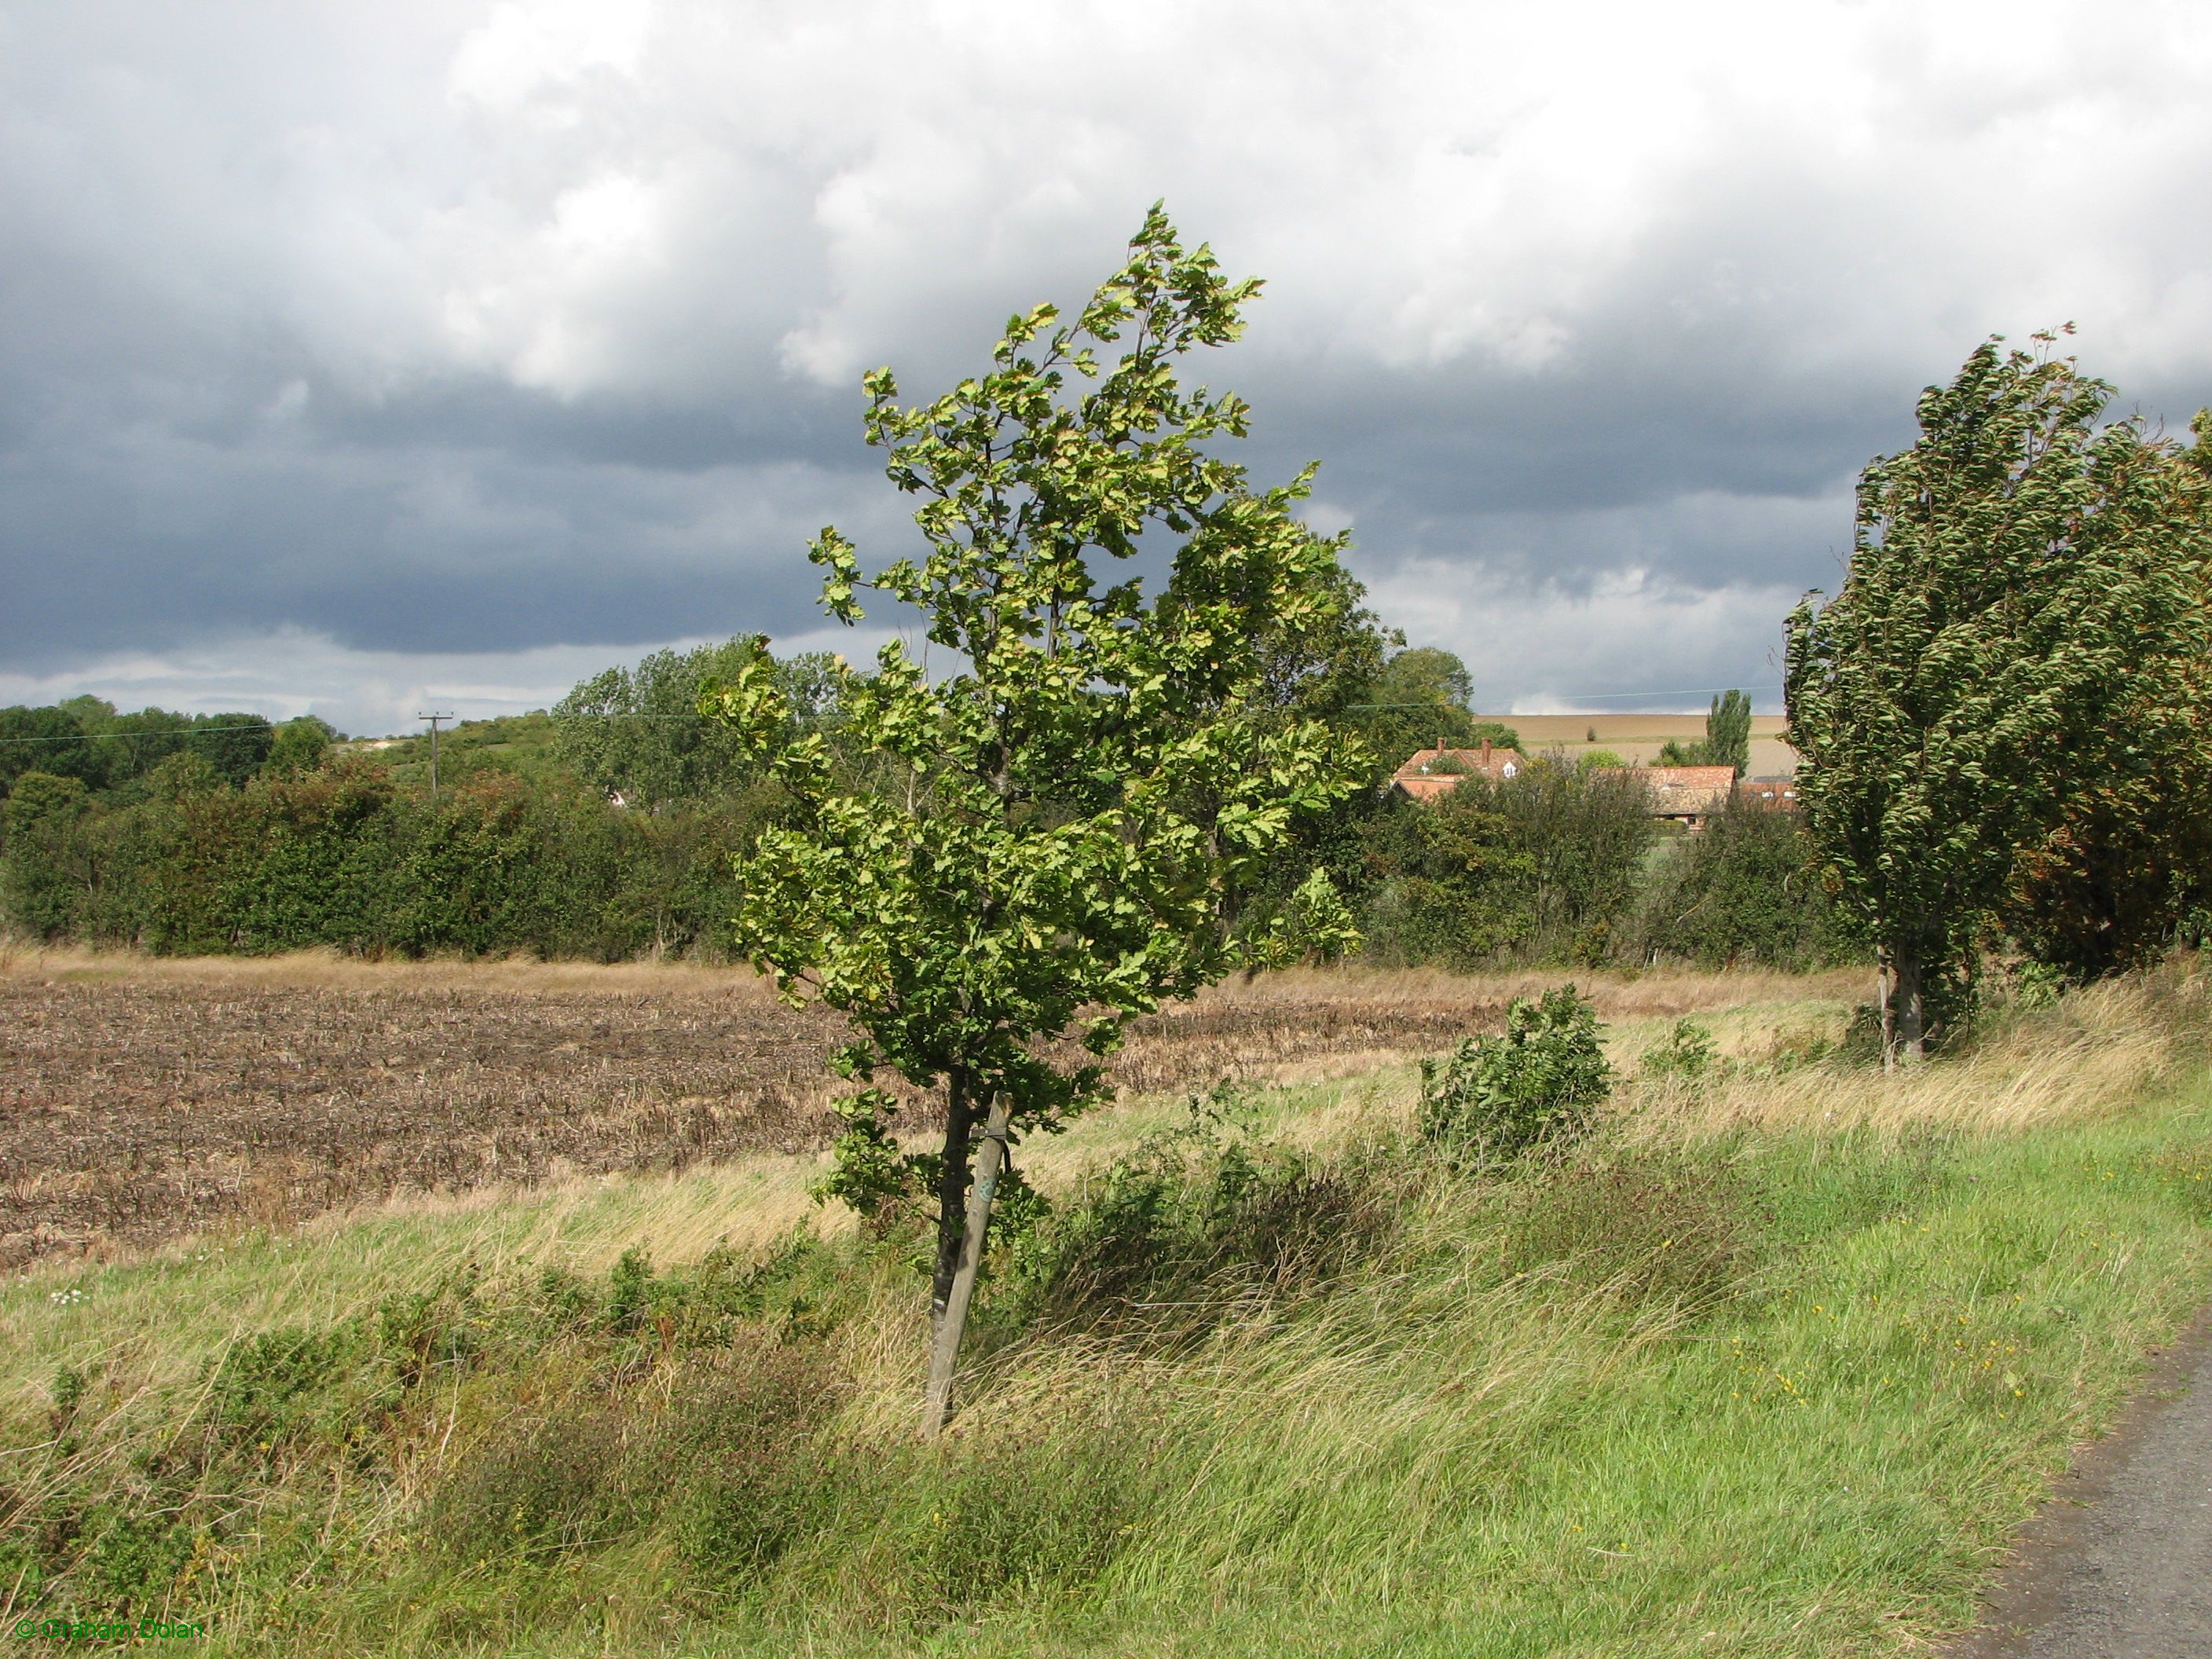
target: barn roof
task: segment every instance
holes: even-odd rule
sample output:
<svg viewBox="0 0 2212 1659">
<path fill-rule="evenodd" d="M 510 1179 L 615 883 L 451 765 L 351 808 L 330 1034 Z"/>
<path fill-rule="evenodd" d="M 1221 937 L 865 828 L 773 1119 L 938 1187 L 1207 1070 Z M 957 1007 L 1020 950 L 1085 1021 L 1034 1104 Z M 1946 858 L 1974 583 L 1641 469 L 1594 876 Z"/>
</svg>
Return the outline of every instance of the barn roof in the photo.
<svg viewBox="0 0 2212 1659">
<path fill-rule="evenodd" d="M 1735 785 L 1737 772 L 1732 765 L 1705 766 L 1646 766 L 1625 769 L 1605 769 L 1609 773 L 1640 777 L 1650 793 L 1653 812 L 1662 817 L 1704 817 L 1723 808 Z"/>
</svg>

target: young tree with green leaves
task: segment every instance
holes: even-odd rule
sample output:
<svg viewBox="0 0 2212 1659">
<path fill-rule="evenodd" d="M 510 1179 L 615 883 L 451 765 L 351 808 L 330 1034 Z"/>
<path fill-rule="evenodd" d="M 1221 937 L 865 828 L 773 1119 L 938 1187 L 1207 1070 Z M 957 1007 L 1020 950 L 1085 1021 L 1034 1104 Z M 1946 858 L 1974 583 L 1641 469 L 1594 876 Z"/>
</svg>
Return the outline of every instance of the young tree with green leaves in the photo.
<svg viewBox="0 0 2212 1659">
<path fill-rule="evenodd" d="M 2140 703 L 2145 679 L 2178 672 L 2206 643 L 2203 584 L 2208 547 L 2201 479 L 2136 418 L 2099 425 L 2112 388 L 2079 373 L 2074 360 L 2002 349 L 1995 338 L 1975 349 L 1950 386 L 1928 388 L 1918 403 L 1919 440 L 1861 475 L 1852 564 L 1833 600 L 1809 595 L 1786 623 L 1788 736 L 1803 760 L 1797 783 L 1808 828 L 1834 887 L 1869 931 L 1881 960 L 1882 1026 L 1887 1054 L 1918 1057 L 1931 1033 L 1969 1006 L 1979 933 L 2002 896 L 2018 855 L 2055 825 L 2087 781 L 2143 766 L 2154 750 L 2118 716 Z"/>
<path fill-rule="evenodd" d="M 902 642 L 885 646 L 872 675 L 842 675 L 841 744 L 886 757 L 904 782 L 888 793 L 843 790 L 823 733 L 795 733 L 774 665 L 757 658 L 702 701 L 755 744 L 793 798 L 792 815 L 739 860 L 741 947 L 796 1000 L 810 994 L 844 1012 L 860 1035 L 836 1062 L 861 1088 L 845 1100 L 830 1191 L 867 1212 L 934 1195 L 936 1238 L 925 1432 L 935 1434 L 951 1413 L 954 1363 L 1008 1149 L 1028 1132 L 1054 1129 L 1105 1095 L 1103 1065 L 1131 1018 L 1293 947 L 1287 926 L 1250 938 L 1229 927 L 1231 901 L 1285 843 L 1301 815 L 1323 810 L 1364 781 L 1367 759 L 1276 684 L 1285 635 L 1328 636 L 1346 599 L 1335 538 L 1318 537 L 1292 515 L 1313 473 L 1258 491 L 1208 441 L 1245 435 L 1249 413 L 1241 399 L 1178 384 L 1179 360 L 1235 339 L 1258 282 L 1228 283 L 1206 247 L 1187 252 L 1157 205 L 1130 246 L 1130 259 L 1066 325 L 1049 304 L 1011 319 L 988 371 L 932 401 L 903 406 L 888 368 L 866 375 L 868 441 L 888 451 L 890 480 L 915 496 L 927 552 L 865 574 L 853 544 L 830 528 L 811 545 L 829 612 L 851 624 L 868 589 L 921 615 L 928 639 L 960 665 L 933 682 Z M 936 1151 L 905 1153 L 893 1139 L 894 1098 L 875 1081 L 885 1069 L 943 1097 L 945 1122 Z M 1312 890 L 1298 907 L 1327 946 L 1348 929 L 1342 905 Z M 1143 550 L 1171 561 L 1159 592 L 1112 569 Z M 1090 1059 L 1062 1068 L 1042 1045 L 1073 1031 Z M 1097 348 L 1125 341 L 1110 366 Z"/>
</svg>

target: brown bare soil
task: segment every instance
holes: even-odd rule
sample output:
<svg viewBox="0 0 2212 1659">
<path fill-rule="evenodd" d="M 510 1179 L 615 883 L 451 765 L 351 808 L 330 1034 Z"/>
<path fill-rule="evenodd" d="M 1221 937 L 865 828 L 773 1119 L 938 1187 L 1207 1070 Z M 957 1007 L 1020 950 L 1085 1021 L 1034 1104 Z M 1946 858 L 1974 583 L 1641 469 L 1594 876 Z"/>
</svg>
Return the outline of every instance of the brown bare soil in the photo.
<svg viewBox="0 0 2212 1659">
<path fill-rule="evenodd" d="M 412 1191 L 444 1191 L 814 1148 L 828 1136 L 826 1054 L 842 1035 L 834 1015 L 784 1007 L 748 972 L 696 968 L 509 963 L 371 964 L 322 957 L 173 961 L 22 951 L 0 957 L 0 1265 L 12 1268 L 52 1252 L 108 1252 L 226 1225 L 287 1225 L 319 1212 Z M 1138 1023 L 1113 1069 L 1121 1091 L 1157 1094 L 1236 1079 L 1363 1069 L 1497 1026 L 1507 998 L 1550 982 L 1540 977 L 1459 979 L 1436 974 L 1284 975 L 1226 988 Z M 1676 975 L 1596 984 L 1601 1011 L 1618 1020 L 1823 993 L 1818 985 L 1775 975 Z"/>
</svg>

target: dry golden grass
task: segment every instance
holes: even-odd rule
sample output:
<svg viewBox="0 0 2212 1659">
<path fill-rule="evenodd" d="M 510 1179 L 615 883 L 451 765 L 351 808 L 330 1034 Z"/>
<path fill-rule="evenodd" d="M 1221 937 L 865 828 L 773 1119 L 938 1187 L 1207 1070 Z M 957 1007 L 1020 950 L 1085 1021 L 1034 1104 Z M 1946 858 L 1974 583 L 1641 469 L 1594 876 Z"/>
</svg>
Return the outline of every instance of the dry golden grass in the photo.
<svg viewBox="0 0 2212 1659">
<path fill-rule="evenodd" d="M 678 990 L 708 992 L 773 1006 L 776 999 L 764 979 L 748 967 L 689 963 L 672 959 L 611 964 L 541 961 L 534 958 L 372 960 L 319 949 L 258 957 L 164 957 L 70 946 L 27 945 L 0 939 L 0 980 L 358 991 L 394 989 L 484 992 L 588 992 L 598 994 Z"/>
<path fill-rule="evenodd" d="M 1657 1085 L 1636 1091 L 1628 1119 L 1634 1133 L 1709 1133 L 1738 1127 L 1895 1130 L 1929 1123 L 1977 1133 L 2006 1133 L 2100 1116 L 2126 1109 L 2150 1090 L 2203 1062 L 2206 1024 L 2212 1008 L 2203 978 L 2177 970 L 2087 988 L 2051 1009 L 1999 1020 L 1963 1056 L 1892 1069 L 1759 1068 L 1717 1084 Z"/>
</svg>

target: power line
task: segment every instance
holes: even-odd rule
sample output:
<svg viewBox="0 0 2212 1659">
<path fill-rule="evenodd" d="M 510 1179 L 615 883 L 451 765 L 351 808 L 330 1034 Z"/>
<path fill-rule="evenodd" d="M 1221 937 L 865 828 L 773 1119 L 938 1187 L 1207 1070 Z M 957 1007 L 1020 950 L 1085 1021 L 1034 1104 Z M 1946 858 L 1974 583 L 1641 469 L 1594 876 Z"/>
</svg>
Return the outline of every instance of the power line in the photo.
<svg viewBox="0 0 2212 1659">
<path fill-rule="evenodd" d="M 1622 690 L 1553 692 L 1550 696 L 1566 700 L 1579 700 L 1596 698 L 1637 698 L 1680 696 L 1717 696 L 1732 690 L 1751 693 L 1778 692 L 1784 688 L 1776 685 L 1732 686 L 1680 689 L 1671 690 L 1632 691 Z"/>
<path fill-rule="evenodd" d="M 84 732 L 55 737 L 0 738 L 0 744 L 11 745 L 99 741 L 102 739 L 198 734 L 238 731 L 276 731 L 275 723 L 262 723 Z"/>
</svg>

